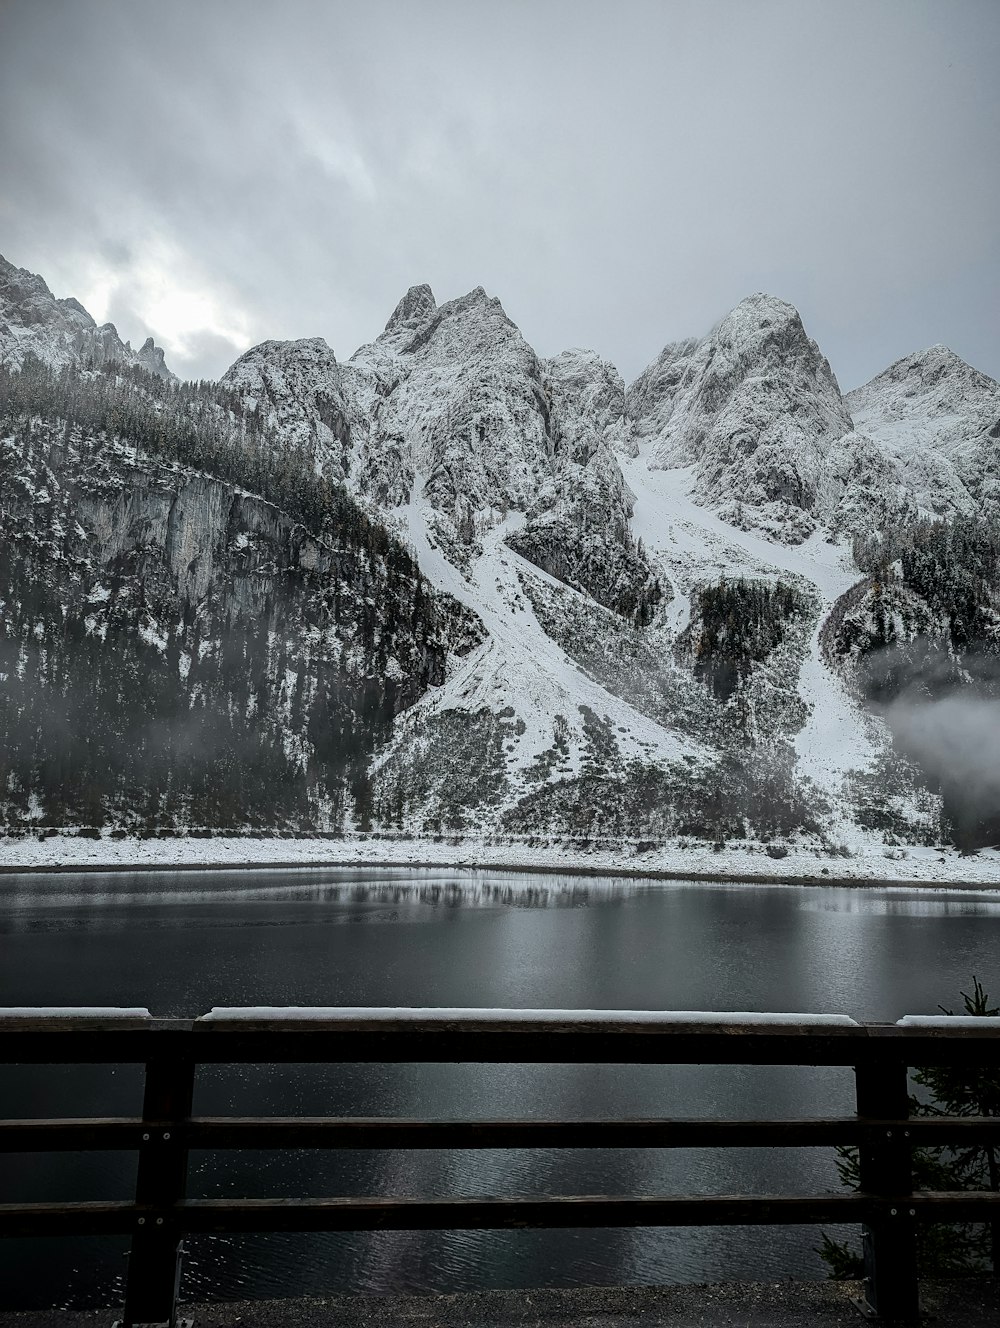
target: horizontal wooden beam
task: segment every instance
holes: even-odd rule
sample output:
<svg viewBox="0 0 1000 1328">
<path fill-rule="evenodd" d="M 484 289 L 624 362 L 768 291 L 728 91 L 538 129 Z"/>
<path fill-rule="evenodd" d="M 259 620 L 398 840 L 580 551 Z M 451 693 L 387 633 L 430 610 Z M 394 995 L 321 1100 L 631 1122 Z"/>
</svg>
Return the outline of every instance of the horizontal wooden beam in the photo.
<svg viewBox="0 0 1000 1328">
<path fill-rule="evenodd" d="M 857 1194 L 816 1196 L 710 1195 L 655 1197 L 615 1196 L 563 1196 L 539 1198 L 312 1198 L 221 1200 L 191 1200 L 163 1209 L 126 1203 L 100 1203 L 0 1205 L 0 1236 L 131 1234 L 144 1230 L 210 1234 L 293 1231 L 435 1230 L 602 1228 L 734 1225 L 803 1225 L 886 1222 L 911 1217 L 924 1222 L 982 1222 L 1000 1217 L 1000 1194 L 989 1192 L 945 1193 L 891 1196 Z"/>
<path fill-rule="evenodd" d="M 150 1127 L 139 1118 L 93 1118 L 30 1119 L 13 1119 L 0 1121 L 0 1153 L 133 1150 L 140 1148 L 144 1144 L 143 1135 L 149 1133 Z M 164 1124 L 163 1129 L 174 1128 Z"/>
<path fill-rule="evenodd" d="M 131 1150 L 156 1145 L 166 1131 L 185 1148 L 211 1150 L 280 1149 L 529 1149 L 797 1147 L 850 1146 L 902 1138 L 912 1146 L 964 1146 L 990 1141 L 1000 1144 L 1000 1117 L 942 1117 L 875 1120 L 843 1116 L 792 1120 L 643 1119 L 533 1120 L 433 1120 L 375 1117 L 326 1118 L 197 1117 L 183 1123 L 147 1121 L 137 1118 L 87 1118 L 0 1121 L 0 1153 L 59 1151 Z"/>
<path fill-rule="evenodd" d="M 591 1020 L 533 1013 L 523 1018 L 482 1018 L 443 1011 L 436 1018 L 404 1019 L 381 1015 L 291 1020 L 275 1015 L 265 1019 L 140 1020 L 0 1015 L 0 1063 L 136 1063 L 159 1057 L 185 1058 L 200 1063 L 527 1063 L 860 1065 L 892 1059 L 906 1065 L 1000 1063 L 1000 1026 L 923 1027 L 871 1024 L 787 1023 L 730 1019 L 670 1022 L 662 1017 L 615 1019 L 614 1012 L 602 1012 Z"/>
<path fill-rule="evenodd" d="M 569 1121 L 535 1120 L 450 1121 L 370 1118 L 271 1120 L 208 1118 L 193 1120 L 187 1128 L 190 1148 L 469 1149 L 621 1149 L 652 1148 L 812 1146 L 851 1144 L 860 1137 L 855 1116 L 807 1121 L 755 1121 L 696 1119 L 593 1119 Z"/>
</svg>

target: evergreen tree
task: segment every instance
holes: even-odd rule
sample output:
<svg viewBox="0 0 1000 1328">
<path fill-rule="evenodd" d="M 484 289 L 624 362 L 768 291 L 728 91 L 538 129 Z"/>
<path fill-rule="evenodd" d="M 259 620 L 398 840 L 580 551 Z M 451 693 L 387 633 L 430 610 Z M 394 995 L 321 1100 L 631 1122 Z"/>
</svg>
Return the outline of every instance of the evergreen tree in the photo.
<svg viewBox="0 0 1000 1328">
<path fill-rule="evenodd" d="M 937 1066 L 914 1070 L 912 1080 L 921 1091 L 909 1097 L 911 1116 L 957 1117 L 1000 1117 L 1000 1067 L 993 1065 L 980 1067 Z M 1000 1219 L 987 1224 L 919 1224 L 916 1229 L 918 1267 L 922 1276 L 954 1276 L 991 1270 L 994 1277 L 1000 1277 Z M 975 1143 L 961 1147 L 913 1149 L 912 1164 L 914 1189 L 936 1191 L 967 1190 L 1000 1192 L 1000 1160 L 995 1143 Z M 830 1276 L 851 1278 L 863 1275 L 863 1262 L 846 1244 L 833 1241 L 824 1234 L 820 1253 L 830 1270 Z M 964 1016 L 995 1017 L 1000 1015 L 1000 1007 L 992 1006 L 983 986 L 974 975 L 972 994 L 962 992 Z M 838 1149 L 838 1170 L 842 1183 L 853 1189 L 860 1189 L 858 1153 L 856 1149 Z M 939 1006 L 945 1015 L 955 1013 Z"/>
</svg>

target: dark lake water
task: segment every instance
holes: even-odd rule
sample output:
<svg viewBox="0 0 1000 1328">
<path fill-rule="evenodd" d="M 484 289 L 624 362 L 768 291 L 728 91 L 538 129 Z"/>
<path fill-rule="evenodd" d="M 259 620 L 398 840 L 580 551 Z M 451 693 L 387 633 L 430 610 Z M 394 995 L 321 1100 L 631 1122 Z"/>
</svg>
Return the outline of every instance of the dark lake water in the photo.
<svg viewBox="0 0 1000 1328">
<path fill-rule="evenodd" d="M 0 877 L 0 1005 L 140 1005 L 159 1015 L 198 1015 L 214 1005 L 416 1005 L 829 1012 L 882 1021 L 957 1004 L 975 972 L 995 995 L 1000 991 L 1000 898 L 973 894 L 622 882 L 611 879 L 454 871 L 300 869 L 286 871 Z M 381 1291 L 823 1276 L 816 1229 L 724 1229 L 635 1231 L 258 1236 L 190 1242 L 184 1294 L 225 1298 L 350 1290 Z M 736 1067 L 426 1066 L 218 1067 L 199 1072 L 195 1111 L 212 1114 L 367 1114 L 439 1116 L 822 1115 L 854 1109 L 850 1070 Z M 670 1193 L 837 1189 L 829 1150 L 417 1152 L 192 1156 L 191 1195 Z M 105 1304 L 123 1282 L 125 1242 L 97 1239 L 0 1242 L 2 1307 Z M 130 1067 L 1 1067 L 0 1110 L 11 1116 L 133 1113 L 140 1109 L 140 1075 Z M 93 1154 L 0 1158 L 3 1201 L 129 1197 L 135 1166 L 128 1156 Z"/>
</svg>

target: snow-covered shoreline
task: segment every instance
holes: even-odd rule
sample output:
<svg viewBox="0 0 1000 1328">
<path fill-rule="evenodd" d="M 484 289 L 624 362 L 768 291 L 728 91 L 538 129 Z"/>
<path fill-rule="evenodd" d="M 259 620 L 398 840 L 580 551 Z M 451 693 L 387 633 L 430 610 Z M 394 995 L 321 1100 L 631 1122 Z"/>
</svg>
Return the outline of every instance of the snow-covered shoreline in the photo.
<svg viewBox="0 0 1000 1328">
<path fill-rule="evenodd" d="M 614 851 L 609 849 L 463 841 L 368 838 L 308 838 L 282 839 L 227 836 L 157 839 L 89 839 L 58 835 L 42 839 L 0 839 L 0 875 L 17 873 L 295 868 L 458 868 L 527 873 L 572 873 L 591 876 L 781 884 L 892 885 L 946 888 L 1000 889 L 1000 852 L 990 849 L 966 858 L 954 851 L 911 847 L 874 852 L 856 851 L 848 858 L 805 847 L 790 847 L 786 857 L 773 859 L 761 848 L 669 844 L 641 852 L 626 845 Z"/>
</svg>

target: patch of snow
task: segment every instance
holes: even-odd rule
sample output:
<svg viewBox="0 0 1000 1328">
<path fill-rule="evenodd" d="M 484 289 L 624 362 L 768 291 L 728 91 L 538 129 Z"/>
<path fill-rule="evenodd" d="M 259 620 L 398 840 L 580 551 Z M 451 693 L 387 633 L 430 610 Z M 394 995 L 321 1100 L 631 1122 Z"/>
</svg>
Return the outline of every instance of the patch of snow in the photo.
<svg viewBox="0 0 1000 1328">
<path fill-rule="evenodd" d="M 158 631 L 152 623 L 140 623 L 138 627 L 138 634 L 145 643 L 156 648 L 162 654 L 167 648 L 167 637 Z"/>
<path fill-rule="evenodd" d="M 950 891 L 959 886 L 1000 895 L 1000 850 L 985 850 L 970 858 L 954 851 L 910 847 L 906 860 L 886 860 L 880 847 L 852 852 L 849 857 L 791 845 L 786 857 L 771 860 L 762 848 L 730 845 L 717 852 L 702 842 L 671 841 L 640 851 L 626 841 L 611 848 L 577 848 L 570 842 L 538 845 L 510 839 L 496 843 L 482 837 L 441 840 L 346 837 L 342 839 L 259 839 L 237 836 L 215 836 L 206 839 L 176 838 L 165 840 L 93 840 L 56 834 L 46 838 L 0 838 L 0 871 L 11 880 L 21 870 L 165 870 L 198 866 L 232 868 L 356 866 L 440 867 L 480 870 L 577 873 L 655 880 L 659 877 L 746 882 L 873 885 L 885 882 Z"/>
</svg>

